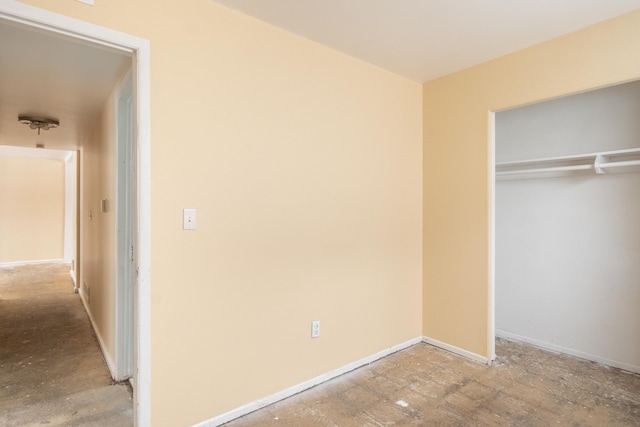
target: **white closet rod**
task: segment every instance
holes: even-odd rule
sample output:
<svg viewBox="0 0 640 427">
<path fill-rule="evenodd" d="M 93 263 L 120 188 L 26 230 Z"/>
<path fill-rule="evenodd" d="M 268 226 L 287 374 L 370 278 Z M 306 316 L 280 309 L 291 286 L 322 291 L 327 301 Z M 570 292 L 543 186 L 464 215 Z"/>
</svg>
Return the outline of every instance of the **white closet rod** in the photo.
<svg viewBox="0 0 640 427">
<path fill-rule="evenodd" d="M 629 161 L 624 161 L 607 163 L 603 163 L 599 164 L 600 169 L 601 168 L 612 168 L 623 167 L 636 166 L 640 166 L 640 160 L 631 160 Z"/>
<path fill-rule="evenodd" d="M 512 176 L 515 178 L 546 177 L 574 172 L 587 171 L 594 171 L 598 174 L 603 174 L 605 169 L 609 169 L 613 172 L 629 172 L 640 171 L 640 148 L 560 157 L 498 163 L 496 165 L 496 178 Z"/>
<path fill-rule="evenodd" d="M 496 172 L 496 176 L 516 175 L 520 174 L 539 173 L 562 172 L 580 171 L 593 169 L 595 167 L 591 164 L 587 164 L 583 165 L 563 166 L 541 168 L 521 169 L 517 170 L 505 171 Z"/>
</svg>

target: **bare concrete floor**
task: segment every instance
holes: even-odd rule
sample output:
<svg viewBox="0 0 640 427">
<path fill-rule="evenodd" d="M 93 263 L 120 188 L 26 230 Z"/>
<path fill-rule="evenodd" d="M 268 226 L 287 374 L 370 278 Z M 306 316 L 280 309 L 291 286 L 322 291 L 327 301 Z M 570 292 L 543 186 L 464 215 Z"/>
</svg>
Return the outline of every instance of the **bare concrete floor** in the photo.
<svg viewBox="0 0 640 427">
<path fill-rule="evenodd" d="M 0 426 L 8 426 L 132 426 L 133 411 L 131 391 L 127 385 L 113 383 L 87 316 L 78 295 L 74 293 L 68 266 L 61 264 L 41 264 L 0 269 Z"/>
<path fill-rule="evenodd" d="M 640 376 L 571 357 L 552 353 L 529 346 L 500 339 L 496 342 L 498 358 L 492 367 L 479 364 L 426 344 L 419 344 L 285 400 L 228 423 L 226 427 L 270 426 L 289 427 L 317 427 L 458 426 L 591 426 L 595 427 L 640 426 Z"/>
</svg>

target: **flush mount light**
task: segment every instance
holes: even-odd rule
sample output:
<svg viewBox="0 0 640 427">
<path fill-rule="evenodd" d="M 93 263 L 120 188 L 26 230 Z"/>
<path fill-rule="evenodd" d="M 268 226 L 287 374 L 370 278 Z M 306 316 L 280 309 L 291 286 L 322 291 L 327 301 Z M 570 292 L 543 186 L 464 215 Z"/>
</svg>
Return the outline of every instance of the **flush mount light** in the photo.
<svg viewBox="0 0 640 427">
<path fill-rule="evenodd" d="M 20 123 L 28 125 L 30 129 L 38 129 L 38 135 L 40 134 L 40 130 L 47 130 L 59 127 L 59 122 L 57 119 L 41 117 L 36 117 L 25 115 L 19 115 L 18 119 Z"/>
</svg>

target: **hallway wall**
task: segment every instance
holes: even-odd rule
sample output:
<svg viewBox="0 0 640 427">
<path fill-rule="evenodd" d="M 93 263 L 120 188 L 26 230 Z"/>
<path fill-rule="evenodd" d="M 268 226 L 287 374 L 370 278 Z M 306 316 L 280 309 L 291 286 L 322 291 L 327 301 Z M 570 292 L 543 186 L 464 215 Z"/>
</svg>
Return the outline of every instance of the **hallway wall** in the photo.
<svg viewBox="0 0 640 427">
<path fill-rule="evenodd" d="M 115 205 L 116 193 L 115 158 L 116 154 L 115 127 L 115 96 L 113 92 L 105 102 L 102 112 L 87 141 L 82 143 L 81 168 L 81 225 L 80 292 L 88 308 L 109 367 L 114 370 L 115 349 L 116 259 L 116 214 Z M 106 200 L 106 210 L 102 211 L 102 199 Z"/>
<path fill-rule="evenodd" d="M 20 156 L 0 155 L 0 263 L 60 259 L 64 258 L 65 196 L 65 160 Z"/>
</svg>

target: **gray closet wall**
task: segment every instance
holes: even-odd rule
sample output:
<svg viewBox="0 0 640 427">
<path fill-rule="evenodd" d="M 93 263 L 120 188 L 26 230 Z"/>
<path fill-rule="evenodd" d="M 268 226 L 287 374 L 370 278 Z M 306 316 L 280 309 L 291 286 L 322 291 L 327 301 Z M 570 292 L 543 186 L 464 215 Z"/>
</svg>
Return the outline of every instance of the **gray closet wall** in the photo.
<svg viewBox="0 0 640 427">
<path fill-rule="evenodd" d="M 496 335 L 520 340 L 640 373 L 640 167 L 612 168 L 599 175 L 590 167 L 574 171 L 565 172 L 501 176 L 496 179 Z M 556 162 L 560 157 L 619 150 L 640 149 L 640 82 L 634 82 L 496 113 L 496 164 L 544 158 L 549 158 L 536 166 L 547 171 L 560 164 L 572 165 L 592 160 Z M 638 163 L 639 151 L 621 159 Z M 511 169 L 523 167 L 517 163 Z"/>
</svg>

